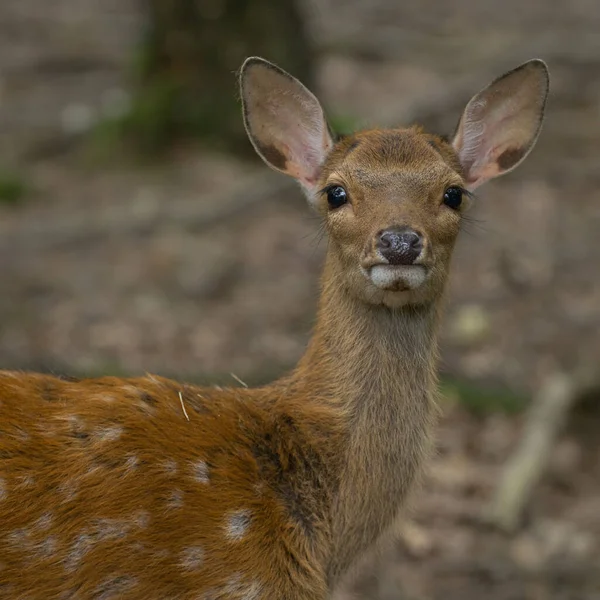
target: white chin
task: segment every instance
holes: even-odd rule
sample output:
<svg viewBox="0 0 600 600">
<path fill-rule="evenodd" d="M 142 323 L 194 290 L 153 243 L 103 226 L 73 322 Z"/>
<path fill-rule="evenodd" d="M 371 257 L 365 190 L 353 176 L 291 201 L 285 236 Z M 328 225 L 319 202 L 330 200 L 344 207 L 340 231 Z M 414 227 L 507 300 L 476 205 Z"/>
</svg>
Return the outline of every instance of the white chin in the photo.
<svg viewBox="0 0 600 600">
<path fill-rule="evenodd" d="M 416 289 L 423 284 L 427 276 L 427 272 L 425 267 L 418 265 L 412 265 L 408 266 L 400 265 L 376 265 L 369 270 L 369 278 L 376 287 L 383 290 L 403 291 Z"/>
</svg>

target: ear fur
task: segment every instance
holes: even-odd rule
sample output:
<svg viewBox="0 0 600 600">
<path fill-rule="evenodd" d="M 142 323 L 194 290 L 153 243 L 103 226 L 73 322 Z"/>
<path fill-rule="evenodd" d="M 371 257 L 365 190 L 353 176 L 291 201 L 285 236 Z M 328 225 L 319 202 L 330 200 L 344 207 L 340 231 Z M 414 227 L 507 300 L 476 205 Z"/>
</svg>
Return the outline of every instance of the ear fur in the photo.
<svg viewBox="0 0 600 600">
<path fill-rule="evenodd" d="M 549 76 L 547 66 L 542 60 L 534 59 L 523 64 L 493 81 L 490 85 L 474 96 L 467 105 L 459 122 L 452 144 L 457 153 L 465 174 L 468 189 L 474 189 L 490 179 L 511 171 L 523 161 L 535 145 L 541 129 L 549 86 Z"/>
<path fill-rule="evenodd" d="M 293 177 L 309 192 L 314 192 L 322 165 L 333 144 L 322 107 L 314 95 L 299 81 L 275 65 L 259 57 L 249 57 L 244 63 L 240 72 L 240 86 L 245 127 L 249 138 L 259 156 L 272 168 Z"/>
</svg>

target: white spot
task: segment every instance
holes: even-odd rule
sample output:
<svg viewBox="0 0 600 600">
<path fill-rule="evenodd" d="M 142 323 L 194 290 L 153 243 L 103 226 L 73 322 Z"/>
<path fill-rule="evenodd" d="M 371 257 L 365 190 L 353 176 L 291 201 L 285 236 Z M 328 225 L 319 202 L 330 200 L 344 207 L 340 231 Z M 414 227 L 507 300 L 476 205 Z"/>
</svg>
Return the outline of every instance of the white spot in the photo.
<svg viewBox="0 0 600 600">
<path fill-rule="evenodd" d="M 261 591 L 262 593 L 262 586 L 258 582 L 254 581 L 248 585 L 246 589 L 243 593 L 241 600 L 258 600 L 262 596 Z"/>
<path fill-rule="evenodd" d="M 69 571 L 75 570 L 83 558 L 95 543 L 94 539 L 88 533 L 83 533 L 78 535 L 73 544 L 65 563 L 65 569 Z"/>
<path fill-rule="evenodd" d="M 67 421 L 72 429 L 78 431 L 84 429 L 84 423 L 78 415 L 70 414 L 64 417 L 60 417 Z"/>
<path fill-rule="evenodd" d="M 193 546 L 183 550 L 180 556 L 179 565 L 186 570 L 196 570 L 203 566 L 204 560 L 204 551 L 202 547 L 198 546 Z"/>
<path fill-rule="evenodd" d="M 110 539 L 119 539 L 124 537 L 131 531 L 131 526 L 129 522 L 121 519 L 102 518 L 94 520 L 94 530 L 99 540 Z"/>
<path fill-rule="evenodd" d="M 3 478 L 0 478 L 0 501 L 2 501 L 7 495 L 6 486 L 5 482 Z"/>
<path fill-rule="evenodd" d="M 171 492 L 171 493 L 167 501 L 168 506 L 171 508 L 181 508 L 183 505 L 183 492 L 180 490 L 175 490 Z"/>
<path fill-rule="evenodd" d="M 101 441 L 114 441 L 120 438 L 123 432 L 123 427 L 116 425 L 115 425 L 97 429 L 94 434 L 97 439 Z"/>
<path fill-rule="evenodd" d="M 127 470 L 134 470 L 137 466 L 139 462 L 139 458 L 134 455 L 132 455 L 127 458 L 125 462 L 125 466 Z"/>
<path fill-rule="evenodd" d="M 229 515 L 226 526 L 226 536 L 231 540 L 238 541 L 242 539 L 246 533 L 251 519 L 249 510 L 241 510 Z"/>
<path fill-rule="evenodd" d="M 43 541 L 43 542 L 36 544 L 36 550 L 41 556 L 45 557 L 49 557 L 56 553 L 57 541 L 55 536 L 50 536 Z"/>
<path fill-rule="evenodd" d="M 203 461 L 198 461 L 193 465 L 194 475 L 194 479 L 201 483 L 207 484 L 210 482 L 209 475 L 209 471 L 207 463 Z"/>
<path fill-rule="evenodd" d="M 53 518 L 52 513 L 46 512 L 39 517 L 33 524 L 33 528 L 37 530 L 44 531 L 50 528 L 52 524 Z"/>
<path fill-rule="evenodd" d="M 227 596 L 225 597 L 235 597 L 241 600 L 257 600 L 261 597 L 262 587 L 258 582 L 254 581 L 248 584 L 243 581 L 241 574 L 237 573 L 232 576 L 222 590 Z"/>
<path fill-rule="evenodd" d="M 172 475 L 176 473 L 178 469 L 178 466 L 175 460 L 165 460 L 162 464 L 163 469 L 167 474 Z"/>
<path fill-rule="evenodd" d="M 69 501 L 73 499 L 77 494 L 77 488 L 76 484 L 72 481 L 65 481 L 58 485 L 58 490 L 64 497 L 64 501 Z"/>
</svg>

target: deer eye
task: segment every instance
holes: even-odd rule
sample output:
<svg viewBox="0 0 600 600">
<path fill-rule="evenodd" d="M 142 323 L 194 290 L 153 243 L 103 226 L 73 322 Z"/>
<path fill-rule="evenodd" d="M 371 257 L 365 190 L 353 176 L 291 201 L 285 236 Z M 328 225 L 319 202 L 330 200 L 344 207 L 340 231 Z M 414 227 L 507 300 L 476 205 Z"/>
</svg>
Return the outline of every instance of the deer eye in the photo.
<svg viewBox="0 0 600 600">
<path fill-rule="evenodd" d="M 454 210 L 458 210 L 462 204 L 463 196 L 463 191 L 461 188 L 452 186 L 445 190 L 443 199 L 443 203 L 450 208 Z"/>
<path fill-rule="evenodd" d="M 330 209 L 334 209 L 338 208 L 347 203 L 348 199 L 346 190 L 342 186 L 334 185 L 327 189 L 327 199 Z"/>
</svg>

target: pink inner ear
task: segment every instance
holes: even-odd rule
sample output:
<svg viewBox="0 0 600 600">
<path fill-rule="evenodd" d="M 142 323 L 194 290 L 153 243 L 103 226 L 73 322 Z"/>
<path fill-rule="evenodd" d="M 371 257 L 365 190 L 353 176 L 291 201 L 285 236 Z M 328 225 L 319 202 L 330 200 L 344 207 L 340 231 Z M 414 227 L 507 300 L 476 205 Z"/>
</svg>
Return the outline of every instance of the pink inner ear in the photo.
<svg viewBox="0 0 600 600">
<path fill-rule="evenodd" d="M 282 144 L 284 151 L 289 158 L 287 165 L 287 170 L 290 175 L 298 179 L 301 183 L 307 187 L 312 187 L 317 183 L 321 167 L 332 144 L 329 140 L 318 139 L 314 134 L 308 134 L 308 132 L 298 132 L 297 137 L 291 140 L 289 144 Z"/>
<path fill-rule="evenodd" d="M 511 168 L 513 164 L 508 164 L 508 160 L 502 161 L 501 158 L 510 150 L 511 122 L 513 115 L 506 111 L 500 111 L 486 115 L 485 111 L 487 102 L 482 98 L 466 110 L 460 131 L 453 143 L 465 171 L 466 180 L 472 190 L 486 181 L 501 174 L 505 170 Z"/>
<path fill-rule="evenodd" d="M 298 81 L 286 74 L 275 69 L 255 66 L 246 77 L 243 92 L 246 110 L 246 121 L 249 134 L 258 152 L 270 166 L 297 179 L 302 185 L 309 189 L 316 185 L 322 165 L 332 145 L 323 111 L 316 97 Z"/>
<path fill-rule="evenodd" d="M 466 182 L 468 185 L 468 189 L 472 190 L 478 187 L 483 183 L 488 180 L 501 174 L 501 171 L 496 162 L 491 162 L 479 168 L 474 168 L 468 171 L 466 177 Z"/>
<path fill-rule="evenodd" d="M 493 83 L 469 102 L 462 117 L 453 145 L 458 154 L 465 173 L 465 177 L 471 189 L 480 185 L 487 180 L 512 170 L 524 158 L 535 142 L 541 124 L 545 94 L 544 79 L 530 70 L 521 69 L 509 74 Z"/>
</svg>

